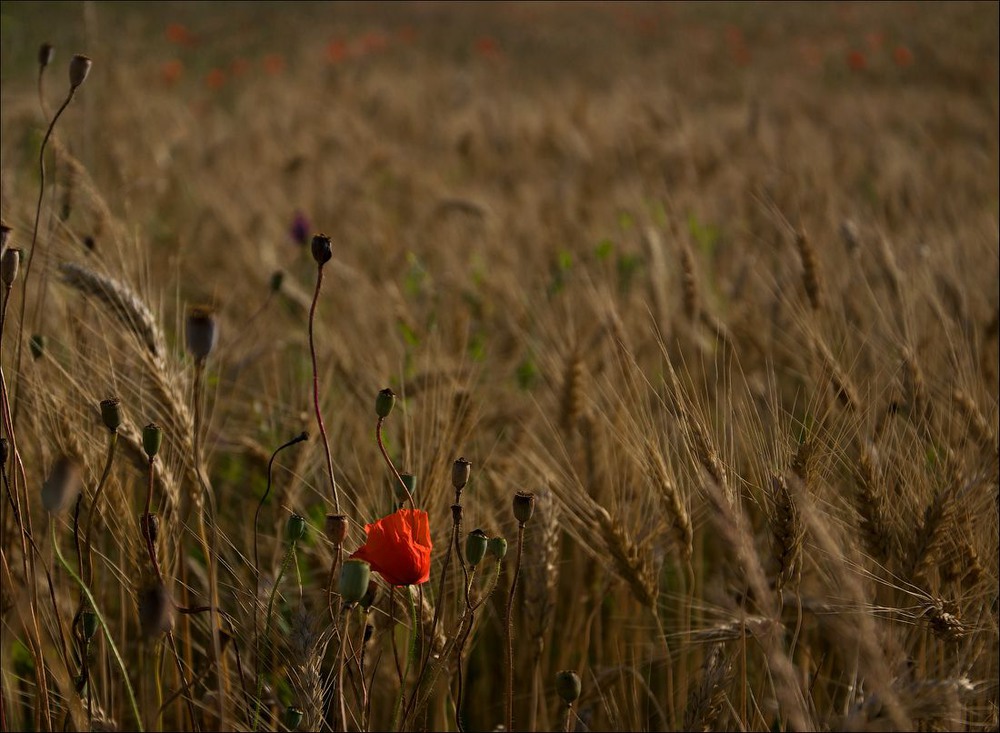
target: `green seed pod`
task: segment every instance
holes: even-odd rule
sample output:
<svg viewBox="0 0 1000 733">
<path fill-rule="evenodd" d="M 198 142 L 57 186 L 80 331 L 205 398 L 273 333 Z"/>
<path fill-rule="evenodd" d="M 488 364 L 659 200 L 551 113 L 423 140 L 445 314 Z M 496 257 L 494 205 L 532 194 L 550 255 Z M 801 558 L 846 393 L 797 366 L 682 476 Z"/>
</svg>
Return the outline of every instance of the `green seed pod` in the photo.
<svg viewBox="0 0 1000 733">
<path fill-rule="evenodd" d="M 43 68 L 47 67 L 52 62 L 54 55 L 54 48 L 51 43 L 46 42 L 41 44 L 38 54 L 38 62 L 40 67 Z"/>
<path fill-rule="evenodd" d="M 580 696 L 582 686 L 580 677 L 575 671 L 569 670 L 564 670 L 557 673 L 556 678 L 556 690 L 560 698 L 568 705 L 572 705 Z"/>
<path fill-rule="evenodd" d="M 311 251 L 314 259 L 320 267 L 332 259 L 332 243 L 330 238 L 322 234 L 317 234 L 312 238 L 311 245 Z"/>
<path fill-rule="evenodd" d="M 465 550 L 466 561 L 473 567 L 479 564 L 483 559 L 486 553 L 488 545 L 488 538 L 484 531 L 480 529 L 475 529 L 468 534 L 466 539 Z"/>
<path fill-rule="evenodd" d="M 81 85 L 86 79 L 92 66 L 92 62 L 90 58 L 84 55 L 76 54 L 71 60 L 69 68 L 69 75 L 71 88 L 75 89 Z"/>
<path fill-rule="evenodd" d="M 508 544 L 505 538 L 501 537 L 496 537 L 488 539 L 487 552 L 498 560 L 502 560 L 505 556 L 508 548 Z"/>
<path fill-rule="evenodd" d="M 400 474 L 400 478 L 411 496 L 415 496 L 416 478 L 413 474 Z M 407 500 L 406 493 L 398 481 L 393 481 L 392 486 L 397 503 L 401 503 Z"/>
<path fill-rule="evenodd" d="M 348 532 L 348 521 L 346 515 L 339 515 L 327 514 L 325 518 L 325 534 L 332 544 L 336 547 L 342 546 Z"/>
<path fill-rule="evenodd" d="M 391 412 L 395 403 L 395 395 L 391 389 L 385 388 L 378 393 L 375 404 L 375 410 L 378 417 L 385 419 Z"/>
<path fill-rule="evenodd" d="M 535 498 L 534 494 L 529 492 L 517 492 L 513 500 L 513 513 L 520 526 L 526 524 L 530 519 L 533 513 Z"/>
<path fill-rule="evenodd" d="M 143 428 L 142 437 L 142 442 L 144 451 L 149 459 L 153 459 L 158 453 L 161 447 L 163 434 L 161 428 L 154 423 L 150 423 Z"/>
<path fill-rule="evenodd" d="M 304 714 L 302 710 L 295 706 L 287 706 L 283 714 L 282 719 L 283 724 L 288 730 L 293 731 L 297 730 L 302 721 Z"/>
<path fill-rule="evenodd" d="M 216 345 L 218 336 L 217 321 L 212 308 L 204 306 L 197 306 L 189 309 L 186 320 L 185 332 L 187 349 L 199 362 L 207 358 Z"/>
<path fill-rule="evenodd" d="M 157 513 L 147 513 L 142 515 L 140 522 L 140 528 L 143 538 L 148 540 L 151 544 L 155 546 L 158 538 L 159 520 Z"/>
<path fill-rule="evenodd" d="M 371 575 L 370 565 L 366 561 L 355 559 L 348 559 L 342 564 L 339 585 L 339 591 L 345 604 L 353 604 L 362 600 L 368 591 Z"/>
<path fill-rule="evenodd" d="M 69 508 L 76 500 L 82 487 L 82 470 L 78 463 L 69 457 L 62 456 L 55 463 L 43 485 L 41 493 L 41 499 L 44 508 L 51 513 L 58 514 Z"/>
<path fill-rule="evenodd" d="M 471 463 L 463 457 L 459 457 L 453 464 L 452 469 L 452 482 L 453 486 L 457 491 L 461 491 L 467 484 L 471 475 Z"/>
<path fill-rule="evenodd" d="M 120 401 L 116 398 L 112 398 L 101 401 L 100 405 L 102 420 L 104 424 L 110 432 L 115 433 L 121 425 L 123 420 Z"/>
<path fill-rule="evenodd" d="M 22 250 L 18 248 L 5 248 L 0 259 L 0 277 L 5 286 L 10 287 L 16 281 L 22 256 Z"/>
<path fill-rule="evenodd" d="M 80 627 L 83 638 L 87 642 L 91 641 L 97 632 L 99 626 L 97 614 L 90 610 L 81 612 L 80 618 Z"/>
<path fill-rule="evenodd" d="M 159 636 L 173 629 L 173 618 L 174 614 L 173 603 L 163 583 L 157 582 L 141 590 L 138 595 L 138 610 L 141 630 L 144 637 L 148 639 Z"/>
<path fill-rule="evenodd" d="M 286 542 L 293 544 L 300 541 L 304 538 L 306 530 L 306 523 L 305 518 L 297 514 L 292 514 L 287 521 L 285 529 L 285 538 Z"/>
<path fill-rule="evenodd" d="M 29 343 L 29 347 L 33 358 L 37 360 L 44 354 L 47 343 L 46 337 L 42 334 L 33 334 L 30 338 Z"/>
</svg>

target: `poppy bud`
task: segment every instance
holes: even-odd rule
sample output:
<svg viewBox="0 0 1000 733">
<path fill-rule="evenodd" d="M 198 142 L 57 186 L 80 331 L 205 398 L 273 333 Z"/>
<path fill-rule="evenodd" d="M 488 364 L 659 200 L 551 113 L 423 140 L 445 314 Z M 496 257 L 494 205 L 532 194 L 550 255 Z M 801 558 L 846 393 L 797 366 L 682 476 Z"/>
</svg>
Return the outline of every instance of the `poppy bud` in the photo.
<svg viewBox="0 0 1000 733">
<path fill-rule="evenodd" d="M 162 443 L 162 429 L 153 423 L 150 423 L 143 428 L 142 437 L 142 442 L 144 451 L 149 459 L 153 459 L 158 453 Z"/>
<path fill-rule="evenodd" d="M 22 250 L 18 248 L 8 248 L 3 251 L 2 259 L 0 257 L 0 275 L 4 284 L 8 287 L 12 286 L 17 278 L 22 254 Z"/>
<path fill-rule="evenodd" d="M 508 544 L 505 538 L 501 537 L 495 537 L 489 539 L 487 546 L 487 552 L 497 558 L 498 561 L 503 559 L 507 552 Z"/>
<path fill-rule="evenodd" d="M 84 55 L 76 54 L 71 60 L 69 68 L 69 75 L 71 87 L 74 90 L 82 84 L 86 79 L 89 73 L 92 63 L 91 59 Z"/>
<path fill-rule="evenodd" d="M 385 419 L 391 412 L 395 402 L 395 395 L 391 389 L 385 388 L 378 393 L 375 404 L 375 410 L 378 417 Z"/>
<path fill-rule="evenodd" d="M 346 515 L 339 515 L 327 514 L 325 520 L 325 534 L 334 546 L 342 546 L 348 531 L 348 521 Z"/>
<path fill-rule="evenodd" d="M 41 493 L 41 498 L 44 508 L 51 513 L 58 514 L 70 507 L 76 500 L 82 485 L 82 472 L 80 466 L 70 458 L 63 456 L 56 461 L 48 477 L 44 482 Z"/>
<path fill-rule="evenodd" d="M 488 545 L 488 536 L 480 529 L 475 529 L 467 535 L 465 550 L 466 561 L 474 567 L 480 563 L 485 555 Z"/>
<path fill-rule="evenodd" d="M 297 514 L 292 514 L 287 521 L 285 529 L 285 536 L 286 542 L 293 544 L 303 539 L 306 531 L 306 525 L 305 518 Z"/>
<path fill-rule="evenodd" d="M 513 500 L 513 513 L 520 526 L 526 524 L 530 519 L 533 513 L 535 498 L 533 493 L 527 492 L 517 492 Z"/>
<path fill-rule="evenodd" d="M 122 417 L 120 401 L 116 398 L 112 398 L 101 401 L 100 405 L 102 420 L 104 424 L 110 432 L 115 433 L 122 424 Z"/>
<path fill-rule="evenodd" d="M 459 457 L 453 464 L 452 469 L 452 483 L 454 488 L 458 491 L 463 490 L 470 478 L 471 472 L 471 463 L 463 457 Z"/>
<path fill-rule="evenodd" d="M 415 494 L 416 478 L 413 474 L 401 474 L 400 479 L 411 497 Z M 403 491 L 403 488 L 398 481 L 393 481 L 393 490 L 397 502 L 401 503 L 407 500 L 406 492 Z"/>
<path fill-rule="evenodd" d="M 158 537 L 159 519 L 156 513 L 146 513 L 141 516 L 140 527 L 143 538 L 148 540 L 149 543 L 155 546 Z"/>
<path fill-rule="evenodd" d="M 40 67 L 43 68 L 47 67 L 52 62 L 54 55 L 54 48 L 51 43 L 46 42 L 41 44 L 38 54 L 38 62 Z"/>
<path fill-rule="evenodd" d="M 339 591 L 345 604 L 353 604 L 361 601 L 367 593 L 371 577 L 370 563 L 355 559 L 348 559 L 342 564 L 339 585 Z"/>
<path fill-rule="evenodd" d="M 291 731 L 297 730 L 303 718 L 304 713 L 301 709 L 295 706 L 288 706 L 283 713 L 283 723 L 286 728 Z"/>
<path fill-rule="evenodd" d="M 218 336 L 216 319 L 211 308 L 202 306 L 192 307 L 188 312 L 186 322 L 186 343 L 188 351 L 199 361 L 206 359 L 214 348 Z"/>
<path fill-rule="evenodd" d="M 44 354 L 47 342 L 47 340 L 45 336 L 41 334 L 33 334 L 30 338 L 29 343 L 29 347 L 33 358 L 37 360 Z"/>
<path fill-rule="evenodd" d="M 319 266 L 323 265 L 327 262 L 332 259 L 332 243 L 330 238 L 322 234 L 318 234 L 312 237 L 311 246 L 312 256 Z"/>
<path fill-rule="evenodd" d="M 575 671 L 569 670 L 564 670 L 557 673 L 556 678 L 556 690 L 561 699 L 568 705 L 572 705 L 579 697 L 581 693 L 581 680 L 579 676 Z"/>
<path fill-rule="evenodd" d="M 141 630 L 144 637 L 148 639 L 158 636 L 173 629 L 173 605 L 165 586 L 158 582 L 141 590 L 138 596 L 138 610 Z"/>
<path fill-rule="evenodd" d="M 98 628 L 98 617 L 92 610 L 81 611 L 80 620 L 80 628 L 84 640 L 88 642 L 92 640 L 96 633 Z"/>
</svg>

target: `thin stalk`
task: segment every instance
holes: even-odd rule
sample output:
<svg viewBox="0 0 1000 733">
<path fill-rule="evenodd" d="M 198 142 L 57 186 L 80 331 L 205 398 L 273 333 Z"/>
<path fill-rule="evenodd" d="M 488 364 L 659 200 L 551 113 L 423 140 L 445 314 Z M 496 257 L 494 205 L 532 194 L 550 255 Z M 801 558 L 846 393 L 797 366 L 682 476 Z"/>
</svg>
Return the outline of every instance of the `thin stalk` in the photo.
<svg viewBox="0 0 1000 733">
<path fill-rule="evenodd" d="M 98 512 L 100 499 L 104 488 L 110 475 L 118 439 L 118 431 L 113 431 L 109 438 L 107 457 L 102 475 L 95 492 L 88 518 L 85 534 L 85 542 L 87 563 L 86 572 L 83 576 L 88 583 L 92 582 L 93 564 L 92 557 L 93 525 L 94 517 Z"/>
<path fill-rule="evenodd" d="M 323 279 L 323 264 L 318 264 L 317 276 L 314 294 L 310 309 L 308 327 L 310 351 L 313 375 L 313 395 L 314 409 L 324 448 L 329 481 L 334 502 L 335 514 L 340 514 L 340 505 L 339 494 L 334 474 L 332 458 L 328 437 L 320 408 L 318 371 L 314 332 L 315 315 Z"/>
<path fill-rule="evenodd" d="M 379 417 L 376 426 L 376 440 L 382 456 L 404 491 L 411 509 L 415 509 L 414 501 L 411 493 L 389 456 L 384 446 L 382 438 L 382 426 L 384 421 L 384 417 Z"/>
<path fill-rule="evenodd" d="M 264 633 L 265 639 L 269 634 L 269 630 L 274 601 L 278 588 L 289 563 L 295 555 L 295 543 L 291 543 L 284 555 L 280 569 L 270 593 L 266 612 Z M 256 684 L 255 705 L 252 730 L 257 732 L 261 702 L 262 676 L 260 670 L 260 652 L 256 649 Z"/>
<path fill-rule="evenodd" d="M 339 702 L 339 730 L 346 733 L 347 729 L 347 719 L 343 688 L 344 666 L 344 658 L 346 646 L 346 641 L 349 634 L 351 605 L 344 608 L 343 628 L 339 631 L 341 631 L 340 647 L 338 651 L 337 662 L 337 698 Z"/>
<path fill-rule="evenodd" d="M 505 709 L 505 729 L 509 731 L 513 730 L 513 656 L 512 627 L 512 614 L 523 549 L 523 540 L 525 526 L 523 522 L 518 522 L 518 528 L 517 549 L 512 579 L 505 614 L 504 632 L 505 636 L 506 670 Z"/>
</svg>

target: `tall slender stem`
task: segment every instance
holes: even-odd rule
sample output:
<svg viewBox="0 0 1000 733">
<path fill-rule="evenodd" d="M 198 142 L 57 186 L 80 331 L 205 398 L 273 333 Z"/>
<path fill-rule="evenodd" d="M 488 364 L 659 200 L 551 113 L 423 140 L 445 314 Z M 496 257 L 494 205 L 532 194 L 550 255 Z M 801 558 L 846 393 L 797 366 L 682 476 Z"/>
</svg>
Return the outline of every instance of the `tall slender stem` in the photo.
<svg viewBox="0 0 1000 733">
<path fill-rule="evenodd" d="M 308 327 L 310 351 L 313 375 L 313 393 L 314 409 L 325 452 L 328 476 L 334 503 L 335 514 L 340 514 L 340 507 L 339 494 L 333 470 L 332 455 L 329 445 L 329 441 L 320 407 L 318 371 L 314 332 L 315 314 L 322 285 L 323 277 L 323 265 L 319 263 L 317 271 L 316 285 L 310 309 Z"/>
<path fill-rule="evenodd" d="M 522 557 L 524 530 L 525 526 L 523 522 L 519 522 L 518 528 L 517 549 L 513 573 L 505 615 L 504 631 L 505 635 L 506 668 L 505 713 L 505 722 L 506 730 L 513 730 L 513 653 L 512 630 L 512 612 L 520 566 Z"/>
</svg>

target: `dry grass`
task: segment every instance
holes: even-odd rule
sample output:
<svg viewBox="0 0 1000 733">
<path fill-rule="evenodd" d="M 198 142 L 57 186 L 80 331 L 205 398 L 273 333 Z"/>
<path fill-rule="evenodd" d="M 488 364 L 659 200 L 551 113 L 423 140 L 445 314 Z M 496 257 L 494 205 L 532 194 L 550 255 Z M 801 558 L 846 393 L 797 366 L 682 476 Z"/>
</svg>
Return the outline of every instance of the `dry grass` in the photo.
<svg viewBox="0 0 1000 733">
<path fill-rule="evenodd" d="M 518 529 L 510 504 L 516 491 L 535 491 L 513 611 L 513 728 L 555 730 L 566 720 L 555 673 L 575 669 L 584 685 L 568 716 L 575 730 L 996 729 L 1000 702 L 998 627 L 998 121 L 996 4 L 744 5 L 242 5 L 82 6 L 2 3 L 0 209 L 14 248 L 31 249 L 42 134 L 66 91 L 65 63 L 78 50 L 95 60 L 49 142 L 35 265 L 5 293 L 2 344 L 4 467 L 0 530 L 0 729 L 288 729 L 338 730 L 342 686 L 347 729 L 486 730 L 505 719 L 505 614 Z M 333 499 L 314 411 L 307 323 L 317 266 L 289 230 L 299 210 L 334 243 L 315 314 L 319 396 L 347 530 L 346 554 L 363 544 L 363 526 L 395 509 L 394 480 L 375 442 L 374 398 L 387 385 L 399 396 L 382 432 L 394 467 L 417 477 L 415 503 L 431 515 L 432 579 L 411 597 L 380 584 L 371 608 L 339 613 L 326 588 L 338 551 L 322 532 Z M 173 609 L 149 609 L 156 576 L 140 526 L 150 474 L 142 427 L 155 421 L 165 434 L 152 474 L 157 560 Z M 44 511 L 40 490 L 61 455 L 84 467 L 81 500 L 59 515 Z M 206 302 L 215 308 L 220 338 L 203 369 L 185 349 L 185 312 Z M 467 531 L 478 527 L 511 543 L 504 561 L 487 556 L 470 579 L 461 552 Z M 452 462 L 461 455 L 472 461 L 457 549 L 452 547 Z M 278 454 L 259 525 L 259 569 L 252 518 L 265 488 L 271 451 L 306 429 L 312 438 Z M 125 418 L 111 447 L 98 403 L 119 397 Z M 37 45 L 52 40 L 57 56 L 38 84 Z M 309 526 L 293 551 L 282 538 L 293 513 Z M 113 458 L 96 512 L 92 506 L 108 455 Z M 101 616 L 91 642 L 84 633 L 91 609 Z"/>
</svg>

